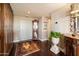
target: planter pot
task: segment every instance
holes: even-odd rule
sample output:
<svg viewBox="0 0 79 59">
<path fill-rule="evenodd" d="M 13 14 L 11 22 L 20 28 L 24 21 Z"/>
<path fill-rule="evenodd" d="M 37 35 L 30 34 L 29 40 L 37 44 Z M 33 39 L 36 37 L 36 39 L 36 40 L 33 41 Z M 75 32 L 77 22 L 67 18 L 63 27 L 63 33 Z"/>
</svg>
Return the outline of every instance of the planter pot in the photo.
<svg viewBox="0 0 79 59">
<path fill-rule="evenodd" d="M 58 38 L 53 38 L 52 36 L 52 42 L 55 46 L 56 45 L 58 44 L 60 39 Z"/>
<path fill-rule="evenodd" d="M 58 38 L 53 38 L 52 36 L 52 42 L 53 44 L 50 50 L 54 53 L 57 54 L 60 52 L 59 47 L 56 45 L 59 43 L 60 39 Z"/>
</svg>

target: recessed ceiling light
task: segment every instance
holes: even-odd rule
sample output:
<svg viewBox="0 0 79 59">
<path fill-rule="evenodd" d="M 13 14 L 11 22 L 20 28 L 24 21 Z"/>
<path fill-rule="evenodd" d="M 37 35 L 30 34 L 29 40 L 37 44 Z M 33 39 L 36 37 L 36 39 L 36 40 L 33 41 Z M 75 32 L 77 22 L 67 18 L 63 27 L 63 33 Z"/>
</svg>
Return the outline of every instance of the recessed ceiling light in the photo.
<svg viewBox="0 0 79 59">
<path fill-rule="evenodd" d="M 27 14 L 30 14 L 30 11 L 27 11 Z"/>
<path fill-rule="evenodd" d="M 30 16 L 30 11 L 28 10 L 25 16 L 28 17 Z"/>
</svg>

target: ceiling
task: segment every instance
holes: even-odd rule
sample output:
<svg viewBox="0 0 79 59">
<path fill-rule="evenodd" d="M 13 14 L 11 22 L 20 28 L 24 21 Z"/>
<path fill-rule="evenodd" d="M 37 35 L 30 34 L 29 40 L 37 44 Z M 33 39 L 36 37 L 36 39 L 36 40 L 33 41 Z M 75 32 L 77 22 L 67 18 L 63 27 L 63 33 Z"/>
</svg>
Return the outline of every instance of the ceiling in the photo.
<svg viewBox="0 0 79 59">
<path fill-rule="evenodd" d="M 30 16 L 34 17 L 45 16 L 49 16 L 50 14 L 51 13 L 52 13 L 56 10 L 68 4 L 64 3 L 11 3 L 11 6 L 13 10 L 14 14 L 14 15 L 21 16 L 27 16 L 28 15 L 28 11 L 30 11 L 29 17 Z"/>
</svg>

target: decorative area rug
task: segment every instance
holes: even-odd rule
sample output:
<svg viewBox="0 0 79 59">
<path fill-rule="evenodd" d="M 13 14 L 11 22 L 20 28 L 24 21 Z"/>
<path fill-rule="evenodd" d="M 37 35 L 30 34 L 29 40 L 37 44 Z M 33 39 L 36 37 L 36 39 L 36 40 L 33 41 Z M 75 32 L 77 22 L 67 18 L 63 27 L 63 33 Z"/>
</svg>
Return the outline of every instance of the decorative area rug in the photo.
<svg viewBox="0 0 79 59">
<path fill-rule="evenodd" d="M 18 43 L 16 46 L 16 50 L 15 55 L 18 56 L 23 56 L 28 55 L 34 53 L 41 50 L 39 49 L 38 45 L 34 42 L 25 42 L 23 43 Z"/>
</svg>

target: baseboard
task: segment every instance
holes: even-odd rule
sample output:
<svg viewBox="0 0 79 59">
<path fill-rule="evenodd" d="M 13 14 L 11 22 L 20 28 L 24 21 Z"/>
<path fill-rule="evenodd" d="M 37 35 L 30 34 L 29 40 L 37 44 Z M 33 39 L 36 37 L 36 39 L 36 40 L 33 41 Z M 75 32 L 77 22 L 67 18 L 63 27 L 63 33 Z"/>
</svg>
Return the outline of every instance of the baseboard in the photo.
<svg viewBox="0 0 79 59">
<path fill-rule="evenodd" d="M 14 40 L 13 43 L 17 43 L 23 41 L 30 41 L 31 39 L 27 40 Z"/>
<path fill-rule="evenodd" d="M 38 39 L 43 42 L 44 41 L 49 40 L 47 39 Z"/>
<path fill-rule="evenodd" d="M 20 42 L 22 40 L 14 40 L 13 43 Z"/>
</svg>

